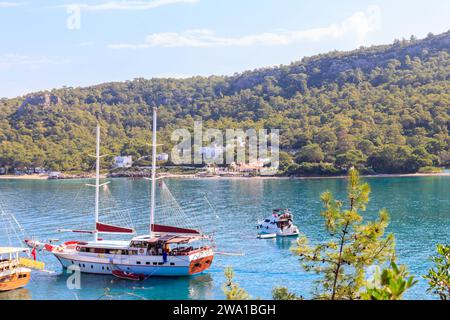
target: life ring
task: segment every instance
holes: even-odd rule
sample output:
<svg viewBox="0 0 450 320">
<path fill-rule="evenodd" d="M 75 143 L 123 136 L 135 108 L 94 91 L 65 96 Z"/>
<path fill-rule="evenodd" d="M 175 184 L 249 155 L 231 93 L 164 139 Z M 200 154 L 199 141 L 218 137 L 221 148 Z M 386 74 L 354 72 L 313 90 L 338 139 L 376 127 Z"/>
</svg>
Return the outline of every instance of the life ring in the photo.
<svg viewBox="0 0 450 320">
<path fill-rule="evenodd" d="M 145 251 L 145 250 L 141 248 L 139 251 L 142 255 Z"/>
<path fill-rule="evenodd" d="M 76 251 L 80 251 L 80 246 L 76 246 Z"/>
</svg>

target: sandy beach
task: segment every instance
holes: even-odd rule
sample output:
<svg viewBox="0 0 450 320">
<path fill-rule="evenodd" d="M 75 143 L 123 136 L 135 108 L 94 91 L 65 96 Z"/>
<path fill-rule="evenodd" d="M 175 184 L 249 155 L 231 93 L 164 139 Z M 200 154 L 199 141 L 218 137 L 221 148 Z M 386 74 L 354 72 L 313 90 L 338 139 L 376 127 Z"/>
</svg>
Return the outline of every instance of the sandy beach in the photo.
<svg viewBox="0 0 450 320">
<path fill-rule="evenodd" d="M 35 174 L 31 174 L 29 175 L 0 175 L 0 179 L 6 179 L 23 180 L 47 180 L 49 176 L 45 175 Z"/>
</svg>

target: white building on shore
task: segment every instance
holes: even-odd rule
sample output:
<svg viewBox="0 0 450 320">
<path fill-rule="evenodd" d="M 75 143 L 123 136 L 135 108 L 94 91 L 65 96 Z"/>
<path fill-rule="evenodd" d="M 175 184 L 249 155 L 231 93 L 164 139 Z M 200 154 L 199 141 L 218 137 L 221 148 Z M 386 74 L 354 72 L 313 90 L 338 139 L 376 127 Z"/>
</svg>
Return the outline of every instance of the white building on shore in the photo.
<svg viewBox="0 0 450 320">
<path fill-rule="evenodd" d="M 114 162 L 113 167 L 116 168 L 130 168 L 132 165 L 132 156 L 117 156 L 114 158 Z"/>
<path fill-rule="evenodd" d="M 205 147 L 201 147 L 201 153 L 205 162 L 219 160 L 223 160 L 220 162 L 223 162 L 224 152 L 224 148 L 221 146 L 209 146 Z"/>
<path fill-rule="evenodd" d="M 156 159 L 158 161 L 168 161 L 169 157 L 170 156 L 166 153 L 159 153 L 161 154 L 157 154 Z"/>
</svg>

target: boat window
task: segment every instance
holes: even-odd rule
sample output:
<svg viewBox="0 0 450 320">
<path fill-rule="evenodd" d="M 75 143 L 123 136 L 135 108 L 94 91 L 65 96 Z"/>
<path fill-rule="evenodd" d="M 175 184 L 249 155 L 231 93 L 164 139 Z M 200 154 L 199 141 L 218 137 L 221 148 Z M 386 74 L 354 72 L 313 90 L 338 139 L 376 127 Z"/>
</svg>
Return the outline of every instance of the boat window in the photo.
<svg viewBox="0 0 450 320">
<path fill-rule="evenodd" d="M 139 261 L 135 262 L 140 265 L 142 263 Z"/>
<path fill-rule="evenodd" d="M 265 219 L 264 221 L 268 223 L 269 221 L 270 223 L 270 219 Z"/>
<path fill-rule="evenodd" d="M 130 245 L 130 246 L 140 248 L 146 248 L 147 246 L 145 242 L 139 241 L 132 241 Z"/>
</svg>

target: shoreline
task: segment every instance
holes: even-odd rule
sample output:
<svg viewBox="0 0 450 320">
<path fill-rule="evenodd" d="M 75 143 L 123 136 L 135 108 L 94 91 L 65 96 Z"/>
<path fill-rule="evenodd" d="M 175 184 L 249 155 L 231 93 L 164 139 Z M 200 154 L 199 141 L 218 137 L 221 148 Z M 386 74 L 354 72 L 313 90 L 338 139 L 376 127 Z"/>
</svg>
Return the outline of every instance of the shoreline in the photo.
<svg viewBox="0 0 450 320">
<path fill-rule="evenodd" d="M 266 180 L 294 180 L 333 179 L 343 179 L 347 177 L 346 175 L 330 176 L 295 176 L 291 177 L 283 176 L 254 176 L 250 177 L 240 176 L 232 177 L 234 176 L 223 176 L 201 177 L 194 175 L 190 175 L 175 174 L 173 175 L 167 175 L 166 178 L 193 179 L 208 179 L 212 180 L 217 179 L 231 179 Z M 401 174 L 389 174 L 367 175 L 361 175 L 362 178 L 384 178 L 407 177 L 424 177 L 437 176 L 439 177 L 446 176 L 450 177 L 450 173 L 443 172 L 441 173 L 423 173 Z"/>
<path fill-rule="evenodd" d="M 278 176 L 253 176 L 249 177 L 241 176 L 218 176 L 204 177 L 193 174 L 170 174 L 163 176 L 167 178 L 186 179 L 201 179 L 208 180 L 220 179 L 263 180 L 285 180 L 330 179 L 342 179 L 347 177 L 345 175 L 333 176 L 300 176 L 296 177 Z M 362 178 L 385 178 L 408 177 L 428 177 L 435 176 L 439 177 L 446 176 L 450 177 L 450 172 L 442 172 L 440 173 L 423 173 L 401 174 L 387 174 L 365 175 L 361 175 Z M 47 175 L 31 174 L 33 175 L 0 175 L 0 180 L 49 180 Z M 128 178 L 126 177 L 109 177 L 112 178 Z M 60 180 L 72 180 L 76 178 L 70 179 L 57 179 Z M 102 179 L 107 176 L 102 175 Z M 79 179 L 84 179 L 80 177 Z"/>
</svg>

